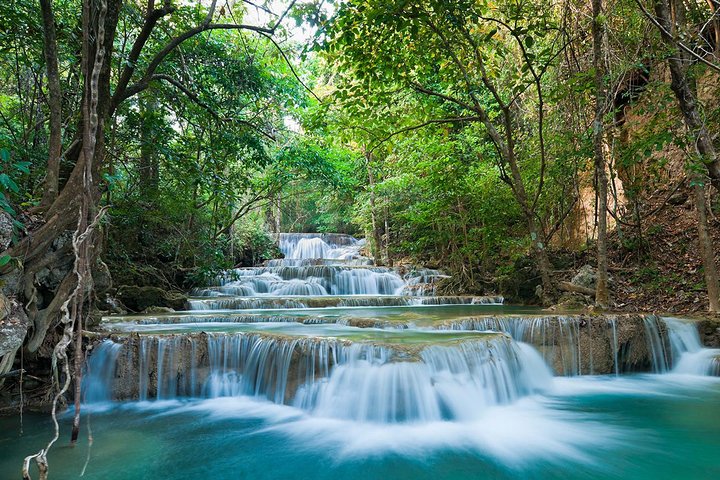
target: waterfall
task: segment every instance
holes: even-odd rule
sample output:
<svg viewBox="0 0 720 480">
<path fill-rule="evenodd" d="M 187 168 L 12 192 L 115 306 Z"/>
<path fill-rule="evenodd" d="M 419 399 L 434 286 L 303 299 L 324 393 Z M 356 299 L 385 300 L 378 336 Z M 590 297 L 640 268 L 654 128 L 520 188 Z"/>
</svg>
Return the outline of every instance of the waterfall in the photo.
<svg viewBox="0 0 720 480">
<path fill-rule="evenodd" d="M 539 355 L 530 347 L 503 336 L 478 334 L 479 338 L 445 343 L 395 344 L 354 343 L 335 338 L 292 338 L 259 334 L 204 334 L 197 336 L 143 336 L 137 349 L 131 336 L 125 345 L 108 341 L 103 343 L 91 360 L 98 373 L 92 382 L 102 383 L 104 391 L 110 392 L 118 361 L 133 361 L 137 364 L 124 370 L 138 372 L 136 398 L 158 400 L 200 396 L 207 398 L 244 395 L 266 398 L 278 404 L 291 404 L 317 415 L 377 422 L 405 422 L 449 419 L 458 420 L 476 415 L 483 407 L 510 403 L 524 396 L 547 388 L 552 380 L 551 374 Z M 138 355 L 118 355 L 123 348 Z"/>
<path fill-rule="evenodd" d="M 98 345 L 89 360 L 83 389 L 86 402 L 100 402 L 112 399 L 163 400 L 234 397 L 250 397 L 298 408 L 309 417 L 379 424 L 410 424 L 445 421 L 473 423 L 494 407 L 514 403 L 527 396 L 546 391 L 553 385 L 553 374 L 567 376 L 644 372 L 720 375 L 720 350 L 703 349 L 695 325 L 677 319 L 633 314 L 575 315 L 487 315 L 489 305 L 503 305 L 502 296 L 437 296 L 438 286 L 448 276 L 431 268 L 403 270 L 377 266 L 360 254 L 364 243 L 345 234 L 281 234 L 280 247 L 287 257 L 261 266 L 231 270 L 221 274 L 211 286 L 195 289 L 188 302 L 191 311 L 154 315 L 126 316 L 102 323 L 105 328 L 118 335 Z M 417 307 L 424 307 L 380 311 L 374 307 Z M 463 317 L 467 312 L 484 316 Z"/>
<path fill-rule="evenodd" d="M 663 318 L 667 326 L 671 357 L 673 361 L 673 373 L 716 376 L 720 376 L 720 349 L 704 348 L 701 343 L 697 328 L 693 323 L 674 318 Z"/>
<path fill-rule="evenodd" d="M 94 348 L 89 358 L 85 368 L 82 385 L 84 402 L 94 403 L 112 400 L 112 390 L 116 367 L 118 358 L 122 345 L 109 340 L 105 340 Z"/>
<path fill-rule="evenodd" d="M 411 296 L 433 298 L 437 291 L 437 282 L 449 277 L 436 270 L 426 269 L 414 269 L 402 276 L 398 270 L 374 265 L 372 259 L 360 255 L 366 241 L 340 234 L 314 234 L 282 233 L 279 239 L 279 247 L 286 258 L 270 260 L 265 266 L 241 268 L 224 272 L 216 278 L 213 286 L 193 290 L 192 295 L 196 297 L 220 298 L 224 297 L 299 296 Z M 191 301 L 192 309 L 247 308 L 242 306 L 230 307 L 206 302 L 200 303 Z"/>
<path fill-rule="evenodd" d="M 293 259 L 297 260 L 308 259 L 337 259 L 346 260 L 355 258 L 360 256 L 360 250 L 364 244 L 363 241 L 358 240 L 348 235 L 336 234 L 315 234 L 293 233 L 280 233 L 279 247 L 286 259 Z"/>
<path fill-rule="evenodd" d="M 669 371 L 689 354 L 702 350 L 696 326 L 692 323 L 670 318 L 663 318 L 651 315 L 620 318 L 610 315 L 599 317 L 580 315 L 554 315 L 550 316 L 522 317 L 512 316 L 470 318 L 438 326 L 443 329 L 505 332 L 519 342 L 525 342 L 535 347 L 548 365 L 558 374 L 569 376 L 588 374 L 627 373 L 635 371 L 647 371 L 662 373 Z M 695 371 L 711 371 L 718 362 L 712 353 L 705 352 L 696 354 L 697 360 L 705 366 L 696 366 Z"/>
</svg>

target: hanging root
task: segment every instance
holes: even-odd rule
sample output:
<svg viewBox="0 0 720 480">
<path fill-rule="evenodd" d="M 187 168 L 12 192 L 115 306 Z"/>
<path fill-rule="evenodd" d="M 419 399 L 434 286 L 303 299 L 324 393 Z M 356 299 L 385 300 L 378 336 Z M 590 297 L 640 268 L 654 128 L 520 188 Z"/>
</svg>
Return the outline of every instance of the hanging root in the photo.
<svg viewBox="0 0 720 480">
<path fill-rule="evenodd" d="M 54 435 L 46 447 L 34 454 L 24 458 L 22 473 L 24 480 L 33 480 L 29 473 L 30 461 L 34 459 L 38 467 L 39 475 L 39 480 L 47 480 L 48 466 L 47 455 L 50 449 L 59 437 L 59 424 L 57 418 L 57 409 L 58 401 L 69 390 L 71 378 L 67 348 L 72 342 L 78 311 L 77 305 L 83 301 L 84 295 L 84 288 L 87 280 L 80 270 L 82 265 L 81 249 L 101 220 L 108 208 L 104 206 L 83 232 L 76 231 L 73 237 L 73 247 L 76 257 L 74 272 L 78 279 L 76 287 L 63 304 L 61 310 L 63 314 L 60 322 L 64 325 L 62 337 L 53 350 L 52 359 L 52 371 L 57 371 L 58 363 L 62 364 L 65 377 L 63 385 L 53 398 L 51 414 L 54 426 Z M 70 309 L 70 303 L 72 303 L 72 315 Z"/>
</svg>

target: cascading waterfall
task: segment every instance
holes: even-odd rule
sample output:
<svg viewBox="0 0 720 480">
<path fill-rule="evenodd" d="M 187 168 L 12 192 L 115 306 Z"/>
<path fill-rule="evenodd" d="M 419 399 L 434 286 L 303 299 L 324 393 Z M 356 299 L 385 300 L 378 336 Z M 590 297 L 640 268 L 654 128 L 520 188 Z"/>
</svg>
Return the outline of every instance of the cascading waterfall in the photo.
<svg viewBox="0 0 720 480">
<path fill-rule="evenodd" d="M 290 265 L 261 267 L 238 269 L 228 273 L 218 280 L 219 286 L 193 290 L 195 296 L 210 296 L 233 295 L 254 296 L 267 295 L 271 296 L 292 295 L 400 295 L 406 286 L 405 282 L 396 272 L 384 267 L 336 265 L 314 265 Z"/>
<path fill-rule="evenodd" d="M 112 383 L 115 376 L 116 367 L 118 358 L 122 345 L 109 340 L 106 340 L 95 347 L 86 365 L 83 377 L 83 397 L 85 402 L 92 403 L 112 400 Z"/>
<path fill-rule="evenodd" d="M 337 307 L 375 307 L 418 306 L 469 305 L 477 305 L 498 306 L 503 304 L 504 300 L 502 296 L 468 297 L 411 297 L 389 296 L 336 296 L 324 298 L 318 298 L 298 296 L 292 297 L 276 297 L 265 296 L 261 297 L 219 297 L 190 299 L 189 304 L 191 310 L 208 312 L 214 310 L 279 309 Z"/>
<path fill-rule="evenodd" d="M 348 260 L 360 257 L 360 250 L 364 245 L 364 241 L 355 239 L 351 236 L 342 234 L 318 234 L 296 233 L 281 233 L 279 237 L 279 247 L 286 259 L 298 260 L 307 259 L 329 259 Z"/>
<path fill-rule="evenodd" d="M 278 404 L 292 404 L 318 416 L 388 423 L 445 420 L 461 420 L 474 415 L 484 407 L 512 402 L 523 396 L 548 388 L 552 380 L 550 371 L 535 350 L 506 336 L 478 334 L 479 338 L 440 343 L 400 344 L 355 343 L 340 339 L 294 338 L 256 334 L 204 334 L 199 336 L 142 336 L 137 346 L 131 341 L 125 345 L 108 341 L 102 343 L 93 361 L 97 374 L 91 379 L 96 391 L 110 392 L 118 381 L 110 372 L 115 373 L 117 360 L 129 358 L 119 353 L 121 349 L 138 352 L 132 368 L 126 366 L 127 371 L 137 371 L 137 398 L 165 400 L 181 397 L 199 397 L 252 396 L 266 398 Z M 106 392 L 101 398 L 109 399 Z"/>
<path fill-rule="evenodd" d="M 361 349 L 353 351 L 335 367 L 327 380 L 306 385 L 298 391 L 294 405 L 309 409 L 317 416 L 385 423 L 451 420 L 460 421 L 475 418 L 485 407 L 510 403 L 523 396 L 548 388 L 552 382 L 551 372 L 532 348 L 503 339 L 487 343 L 469 342 L 450 347 L 442 346 L 431 346 L 420 351 L 420 362 L 388 362 L 386 356 L 369 356 Z"/>
<path fill-rule="evenodd" d="M 437 282 L 447 276 L 436 270 L 425 269 L 413 270 L 402 276 L 394 269 L 374 265 L 372 259 L 360 255 L 365 242 L 343 234 L 310 234 L 284 233 L 279 235 L 279 247 L 286 258 L 271 260 L 264 267 L 241 268 L 225 272 L 216 279 L 213 287 L 196 289 L 191 293 L 197 297 L 202 297 L 319 296 L 410 296 L 431 297 L 435 295 Z M 200 305 L 191 301 L 192 308 L 220 308 L 207 303 Z"/>
<path fill-rule="evenodd" d="M 280 247 L 286 257 L 258 267 L 235 269 L 220 276 L 214 285 L 195 290 L 189 304 L 191 311 L 121 319 L 106 326 L 118 334 L 114 341 L 103 341 L 90 358 L 84 389 L 87 402 L 117 399 L 159 400 L 234 397 L 252 397 L 298 408 L 314 418 L 381 424 L 411 424 L 442 421 L 473 422 L 494 406 L 517 402 L 524 397 L 551 389 L 554 375 L 619 374 L 634 372 L 720 374 L 720 351 L 702 349 L 695 326 L 676 319 L 637 315 L 500 315 L 422 322 L 420 311 L 408 307 L 409 320 L 394 323 L 374 308 L 423 306 L 426 311 L 459 308 L 484 313 L 489 305 L 503 305 L 503 297 L 436 296 L 438 283 L 448 277 L 436 270 L 418 269 L 404 273 L 376 265 L 360 254 L 364 243 L 344 234 L 281 234 Z M 327 311 L 333 308 L 349 310 L 320 314 L 316 309 Z M 368 313 L 347 314 L 353 309 Z"/>
<path fill-rule="evenodd" d="M 703 348 L 696 326 L 689 322 L 674 318 L 665 318 L 664 320 L 668 328 L 668 334 L 670 350 L 670 356 L 673 365 L 672 372 L 674 373 L 715 376 L 720 376 L 720 349 Z"/>
</svg>

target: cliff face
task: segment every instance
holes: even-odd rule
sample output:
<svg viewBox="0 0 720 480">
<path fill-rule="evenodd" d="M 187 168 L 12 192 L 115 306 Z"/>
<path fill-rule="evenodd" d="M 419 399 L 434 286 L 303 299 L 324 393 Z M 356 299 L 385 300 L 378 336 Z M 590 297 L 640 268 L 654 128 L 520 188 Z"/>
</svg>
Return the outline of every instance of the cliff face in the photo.
<svg viewBox="0 0 720 480">
<path fill-rule="evenodd" d="M 697 216 L 688 169 L 689 160 L 694 152 L 692 143 L 686 141 L 685 128 L 674 96 L 669 86 L 671 74 L 664 64 L 658 64 L 646 75 L 629 75 L 626 83 L 620 86 L 616 102 L 613 128 L 608 129 L 607 146 L 609 164 L 610 194 L 609 207 L 613 213 L 608 225 L 611 229 L 609 252 L 617 307 L 634 311 L 653 311 L 700 312 L 706 308 L 707 300 L 697 236 Z M 595 240 L 594 213 L 595 192 L 592 183 L 592 171 L 588 171 L 580 192 L 580 200 L 574 214 L 568 219 L 563 237 L 556 244 L 576 252 Z M 703 105 L 707 125 L 720 146 L 720 75 L 710 70 L 697 77 L 698 96 Z M 710 232 L 715 241 L 716 259 L 720 250 L 720 223 L 718 219 L 718 192 L 713 190 L 708 193 Z"/>
</svg>

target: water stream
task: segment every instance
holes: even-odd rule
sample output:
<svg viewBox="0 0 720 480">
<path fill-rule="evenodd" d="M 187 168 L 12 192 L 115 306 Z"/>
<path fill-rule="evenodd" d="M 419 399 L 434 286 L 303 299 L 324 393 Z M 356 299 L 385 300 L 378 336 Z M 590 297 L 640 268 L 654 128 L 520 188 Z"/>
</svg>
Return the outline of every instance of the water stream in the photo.
<svg viewBox="0 0 720 480">
<path fill-rule="evenodd" d="M 282 234 L 279 247 L 286 256 L 262 266 L 223 273 L 212 286 L 196 290 L 186 312 L 105 318 L 102 328 L 110 337 L 95 346 L 88 361 L 83 389 L 93 438 L 86 478 L 254 478 L 556 479 L 561 478 L 708 479 L 720 477 L 720 418 L 717 414 L 720 394 L 720 350 L 702 348 L 695 324 L 682 319 L 634 315 L 585 316 L 503 306 L 501 297 L 443 297 L 434 295 L 442 272 L 421 269 L 404 271 L 376 266 L 360 253 L 364 242 L 338 234 Z M 22 436 L 16 418 L 0 419 L 0 478 L 15 476 L 23 456 L 38 448 L 48 437 L 48 416 L 25 415 Z M 57 448 L 50 453 L 51 469 L 61 478 L 76 478 L 89 451 L 86 437 L 77 449 Z M 66 430 L 69 413 L 61 419 Z"/>
</svg>

